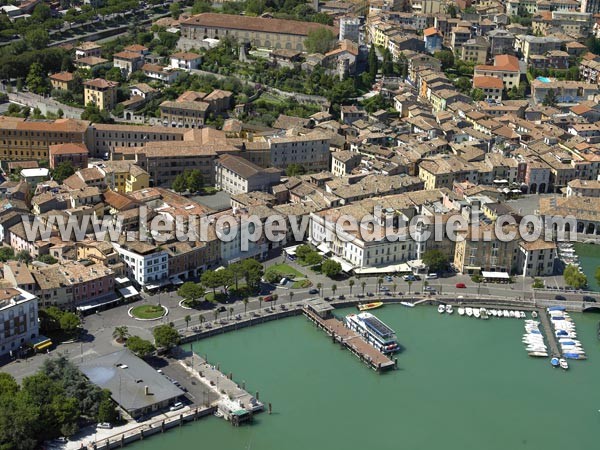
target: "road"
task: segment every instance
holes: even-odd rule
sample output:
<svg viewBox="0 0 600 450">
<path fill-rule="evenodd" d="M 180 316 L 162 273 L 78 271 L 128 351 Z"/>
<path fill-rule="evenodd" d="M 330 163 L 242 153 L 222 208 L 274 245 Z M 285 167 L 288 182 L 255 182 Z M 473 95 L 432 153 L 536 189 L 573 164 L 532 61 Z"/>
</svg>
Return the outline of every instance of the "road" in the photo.
<svg viewBox="0 0 600 450">
<path fill-rule="evenodd" d="M 152 329 L 157 325 L 171 323 L 181 332 L 200 324 L 215 321 L 215 309 L 193 310 L 183 308 L 179 306 L 181 299 L 175 291 L 149 295 L 144 293 L 141 300 L 84 317 L 83 325 L 85 332 L 80 342 L 61 344 L 49 354 L 38 354 L 26 361 L 16 361 L 3 366 L 3 370 L 20 379 L 35 372 L 45 359 L 52 357 L 56 353 L 62 353 L 75 362 L 89 359 L 116 351 L 123 347 L 111 338 L 115 327 L 126 325 L 132 334 L 152 341 Z M 401 291 L 405 299 L 422 297 L 425 282 L 443 295 L 468 298 L 484 298 L 489 297 L 491 301 L 500 298 L 526 301 L 530 304 L 532 300 L 553 300 L 558 293 L 554 291 L 533 291 L 531 279 L 517 277 L 514 284 L 474 284 L 468 275 L 453 274 L 450 276 L 433 280 L 414 281 L 410 287 L 401 277 L 393 277 L 393 282 L 384 281 L 382 286 L 392 291 L 396 288 L 395 298 L 399 298 Z M 306 300 L 319 296 L 308 292 L 318 283 L 322 283 L 322 297 L 334 297 L 332 286 L 336 285 L 335 297 L 342 295 L 346 296 L 362 294 L 362 283 L 365 283 L 364 293 L 373 293 L 373 300 L 378 296 L 378 277 L 353 278 L 355 285 L 351 288 L 347 280 L 331 280 L 293 262 L 286 261 L 287 264 L 304 273 L 313 283 L 313 287 L 305 289 L 289 289 L 278 286 L 271 290 L 278 295 L 277 305 L 286 304 L 303 304 Z M 258 297 L 252 297 L 246 306 L 240 301 L 223 305 L 228 311 L 218 313 L 218 319 L 239 315 L 247 317 L 253 313 L 272 307 L 271 303 L 259 301 Z M 169 309 L 169 315 L 157 321 L 139 321 L 127 316 L 128 309 L 138 305 L 160 303 Z M 560 295 L 580 305 L 582 293 L 565 293 L 561 291 Z M 562 286 L 562 277 L 545 277 L 546 285 Z M 281 256 L 265 263 L 266 267 L 284 261 Z M 466 288 L 456 288 L 456 283 L 464 283 Z M 191 321 L 186 324 L 185 319 L 189 314 Z M 386 295 L 382 292 L 383 298 L 393 298 Z M 201 323 L 201 314 L 204 319 Z"/>
</svg>

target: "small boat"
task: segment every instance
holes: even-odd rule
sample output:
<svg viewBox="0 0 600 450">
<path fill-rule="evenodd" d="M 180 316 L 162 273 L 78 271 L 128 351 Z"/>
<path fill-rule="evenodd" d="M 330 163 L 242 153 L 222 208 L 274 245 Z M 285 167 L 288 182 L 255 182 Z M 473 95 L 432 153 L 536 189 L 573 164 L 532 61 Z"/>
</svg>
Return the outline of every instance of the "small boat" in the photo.
<svg viewBox="0 0 600 450">
<path fill-rule="evenodd" d="M 415 306 L 413 303 L 402 301 L 404 302 L 400 302 L 400 304 L 407 307 L 412 308 Z"/>
<path fill-rule="evenodd" d="M 473 308 L 473 315 L 475 318 L 479 318 L 481 317 L 481 313 L 479 308 Z"/>
<path fill-rule="evenodd" d="M 507 318 L 510 317 L 509 311 L 507 310 L 503 310 L 503 317 Z"/>
<path fill-rule="evenodd" d="M 445 305 L 440 304 L 438 307 L 438 312 L 441 314 L 445 312 L 446 312 L 446 308 Z"/>
<path fill-rule="evenodd" d="M 359 311 L 365 311 L 378 308 L 382 306 L 383 306 L 383 302 L 371 302 L 373 303 L 359 304 L 357 307 Z"/>
<path fill-rule="evenodd" d="M 453 311 L 453 306 L 449 304 L 447 305 L 446 305 L 445 309 L 446 313 L 451 314 L 453 314 L 454 310 Z"/>
<path fill-rule="evenodd" d="M 465 315 L 465 308 L 461 307 L 459 307 L 458 310 L 458 314 L 461 316 Z"/>
<path fill-rule="evenodd" d="M 486 308 L 481 308 L 480 312 L 481 316 L 482 319 L 487 320 L 489 319 L 489 316 L 487 311 Z"/>
<path fill-rule="evenodd" d="M 473 309 L 471 307 L 467 307 L 465 310 L 466 314 L 468 317 L 472 317 L 473 315 Z"/>
<path fill-rule="evenodd" d="M 535 318 L 539 317 L 538 316 L 538 313 L 535 311 L 532 312 L 532 317 Z"/>
<path fill-rule="evenodd" d="M 553 357 L 550 362 L 551 362 L 551 365 L 556 368 L 557 367 L 559 367 L 560 363 L 559 358 L 555 357 Z"/>
<path fill-rule="evenodd" d="M 548 353 L 547 352 L 539 351 L 533 351 L 528 353 L 530 355 L 528 356 L 537 357 L 547 357 L 548 355 Z"/>
<path fill-rule="evenodd" d="M 515 311 L 511 310 L 510 309 L 509 314 L 510 318 L 514 318 L 515 316 Z"/>
</svg>

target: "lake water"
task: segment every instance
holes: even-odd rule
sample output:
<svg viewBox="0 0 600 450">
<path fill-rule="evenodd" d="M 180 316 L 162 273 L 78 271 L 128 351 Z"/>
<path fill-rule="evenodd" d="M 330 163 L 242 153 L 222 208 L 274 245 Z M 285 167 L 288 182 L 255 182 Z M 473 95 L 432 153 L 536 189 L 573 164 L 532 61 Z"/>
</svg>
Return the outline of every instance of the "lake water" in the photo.
<svg viewBox="0 0 600 450">
<path fill-rule="evenodd" d="M 596 291 L 600 291 L 600 287 L 595 277 L 596 270 L 600 265 L 600 246 L 593 244 L 586 244 L 576 243 L 574 246 L 577 256 L 578 255 L 582 270 L 588 278 L 588 289 Z"/>
<path fill-rule="evenodd" d="M 600 355 L 596 327 L 600 316 L 574 314 L 580 339 L 590 358 L 586 361 L 572 361 L 569 372 L 551 368 L 548 359 L 533 359 L 528 357 L 521 342 L 524 321 L 515 319 L 493 319 L 485 321 L 465 317 L 441 315 L 432 307 L 407 308 L 390 305 L 376 311 L 376 315 L 394 329 L 406 351 L 398 355 L 399 370 L 379 375 L 368 368 L 347 351 L 341 349 L 303 317 L 289 318 L 201 341 L 195 344 L 195 351 L 220 364 L 224 373 L 232 372 L 238 382 L 244 380 L 249 391 L 260 391 L 260 399 L 273 404 L 273 414 L 256 415 L 254 424 L 236 428 L 221 419 L 211 417 L 132 445 L 132 449 L 196 448 L 282 450 L 450 449 L 498 449 L 573 450 L 597 448 L 600 422 L 600 391 L 596 386 L 600 369 Z M 336 311 L 340 316 L 348 311 Z"/>
</svg>

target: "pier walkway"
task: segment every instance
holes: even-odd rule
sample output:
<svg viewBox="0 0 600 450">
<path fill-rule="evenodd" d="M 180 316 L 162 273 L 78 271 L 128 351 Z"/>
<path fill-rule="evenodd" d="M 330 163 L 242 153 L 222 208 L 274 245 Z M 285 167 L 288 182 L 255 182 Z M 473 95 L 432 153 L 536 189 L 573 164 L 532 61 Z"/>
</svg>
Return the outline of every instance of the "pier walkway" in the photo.
<svg viewBox="0 0 600 450">
<path fill-rule="evenodd" d="M 373 369 L 379 372 L 394 368 L 396 364 L 395 362 L 377 350 L 369 344 L 357 333 L 347 328 L 338 318 L 322 318 L 307 307 L 302 310 L 305 316 L 332 337 L 334 342 L 338 342 L 354 354 Z"/>
<path fill-rule="evenodd" d="M 549 317 L 547 312 L 545 308 L 540 308 L 538 311 L 539 318 L 545 331 L 551 353 L 554 356 L 561 356 L 562 354 L 559 348 L 557 340 L 555 335 L 553 326 L 551 325 Z"/>
</svg>

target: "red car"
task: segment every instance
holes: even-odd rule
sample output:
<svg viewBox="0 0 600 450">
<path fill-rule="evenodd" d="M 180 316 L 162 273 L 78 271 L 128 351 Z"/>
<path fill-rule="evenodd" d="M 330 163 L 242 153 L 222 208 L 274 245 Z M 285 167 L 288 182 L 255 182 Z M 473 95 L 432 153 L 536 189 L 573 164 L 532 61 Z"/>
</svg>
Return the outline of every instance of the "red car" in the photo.
<svg viewBox="0 0 600 450">
<path fill-rule="evenodd" d="M 263 301 L 266 302 L 274 301 L 273 300 L 273 296 L 269 296 L 271 295 L 263 297 Z"/>
<path fill-rule="evenodd" d="M 466 288 L 466 287 L 465 283 L 458 283 L 454 286 L 457 288 Z"/>
</svg>

